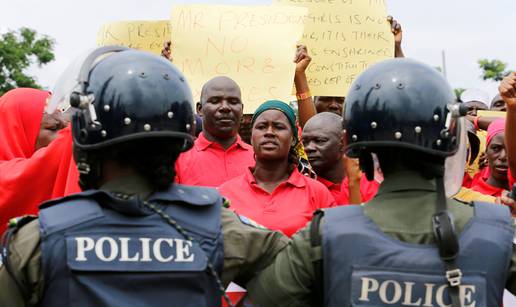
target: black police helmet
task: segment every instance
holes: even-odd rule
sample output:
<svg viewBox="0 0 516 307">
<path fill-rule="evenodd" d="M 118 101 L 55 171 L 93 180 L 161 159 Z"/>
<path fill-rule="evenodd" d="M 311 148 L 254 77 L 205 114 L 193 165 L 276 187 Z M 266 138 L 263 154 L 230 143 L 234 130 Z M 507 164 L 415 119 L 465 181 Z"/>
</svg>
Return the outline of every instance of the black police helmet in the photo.
<svg viewBox="0 0 516 307">
<path fill-rule="evenodd" d="M 71 93 L 71 104 L 79 107 L 82 101 L 88 101 L 74 116 L 72 126 L 75 150 L 87 152 L 114 145 L 118 143 L 147 138 L 177 139 L 184 140 L 183 151 L 189 149 L 193 143 L 194 120 L 192 107 L 193 101 L 190 89 L 182 73 L 172 64 L 164 58 L 145 52 L 134 50 L 124 50 L 110 53 L 91 67 L 87 79 L 84 83 L 82 91 Z"/>
<path fill-rule="evenodd" d="M 450 86 L 440 73 L 434 68 L 422 63 L 408 59 L 397 58 L 388 60 L 375 64 L 363 72 L 353 83 L 346 98 L 346 104 L 343 116 L 347 143 L 346 154 L 351 157 L 358 158 L 364 150 L 370 151 L 377 147 L 392 148 L 406 148 L 433 155 L 443 157 L 449 156 L 455 153 L 458 147 L 457 135 L 458 131 L 457 119 L 465 110 L 454 104 L 455 96 Z"/>
</svg>

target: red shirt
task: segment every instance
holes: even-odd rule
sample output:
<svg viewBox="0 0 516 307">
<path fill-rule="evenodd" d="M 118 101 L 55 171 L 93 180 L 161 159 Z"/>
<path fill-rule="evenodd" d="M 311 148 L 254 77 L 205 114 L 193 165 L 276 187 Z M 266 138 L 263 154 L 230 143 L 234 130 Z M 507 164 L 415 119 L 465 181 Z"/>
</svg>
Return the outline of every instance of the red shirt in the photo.
<svg viewBox="0 0 516 307">
<path fill-rule="evenodd" d="M 480 177 L 479 179 L 475 181 L 471 188 L 473 190 L 481 193 L 487 195 L 498 197 L 502 196 L 502 193 L 505 189 L 492 186 L 492 185 L 488 184 L 484 178 Z"/>
<path fill-rule="evenodd" d="M 279 230 L 289 237 L 311 220 L 314 212 L 317 209 L 331 207 L 335 205 L 335 200 L 324 185 L 299 173 L 297 169 L 294 170 L 288 179 L 277 186 L 271 194 L 257 184 L 251 168 L 248 168 L 244 174 L 225 183 L 219 187 L 220 193 L 226 197 L 231 203 L 231 207 L 239 214 L 243 215 L 272 230 Z"/>
<path fill-rule="evenodd" d="M 341 184 L 336 184 L 325 179 L 321 177 L 317 177 L 317 180 L 325 185 L 334 197 L 337 205 L 350 205 L 349 196 L 349 180 L 347 176 Z M 366 174 L 362 174 L 360 182 L 360 191 L 362 202 L 366 202 L 373 198 L 376 194 L 379 188 L 379 184 L 376 180 L 368 181 L 365 175 Z"/>
<path fill-rule="evenodd" d="M 189 185 L 217 187 L 223 183 L 240 175 L 244 172 L 246 168 L 255 165 L 254 152 L 251 146 L 243 142 L 239 136 L 234 144 L 231 145 L 228 149 L 224 150 L 220 144 L 207 140 L 202 132 L 195 142 L 193 148 L 188 151 L 181 154 L 176 163 L 176 170 L 177 174 L 176 181 L 177 183 Z"/>
</svg>

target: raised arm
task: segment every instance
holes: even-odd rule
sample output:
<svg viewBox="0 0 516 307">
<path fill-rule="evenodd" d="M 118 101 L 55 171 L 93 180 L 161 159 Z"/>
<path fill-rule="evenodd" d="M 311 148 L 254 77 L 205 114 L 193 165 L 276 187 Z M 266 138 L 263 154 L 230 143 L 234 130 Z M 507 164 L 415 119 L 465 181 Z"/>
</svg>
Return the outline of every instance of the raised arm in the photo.
<svg viewBox="0 0 516 307">
<path fill-rule="evenodd" d="M 505 102 L 507 106 L 506 125 L 505 132 L 505 136 L 506 148 L 508 156 L 510 171 L 513 178 L 516 178 L 516 72 L 513 72 L 508 76 L 503 79 L 499 87 L 499 90 L 501 97 Z"/>
<path fill-rule="evenodd" d="M 302 129 L 306 122 L 313 116 L 317 113 L 313 101 L 305 72 L 307 68 L 311 61 L 311 58 L 308 54 L 307 48 L 303 45 L 299 45 L 297 48 L 296 55 L 294 61 L 296 64 L 296 69 L 294 81 L 296 89 L 296 93 L 298 105 L 299 117 L 299 124 Z"/>
</svg>

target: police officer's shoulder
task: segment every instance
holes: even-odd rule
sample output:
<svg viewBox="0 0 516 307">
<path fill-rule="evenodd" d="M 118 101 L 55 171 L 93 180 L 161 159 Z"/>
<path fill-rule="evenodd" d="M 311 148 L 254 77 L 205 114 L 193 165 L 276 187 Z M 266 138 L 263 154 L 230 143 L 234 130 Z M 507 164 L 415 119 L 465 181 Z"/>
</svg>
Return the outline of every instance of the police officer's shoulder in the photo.
<svg viewBox="0 0 516 307">
<path fill-rule="evenodd" d="M 4 235 L 4 240 L 2 240 L 0 248 L 0 265 L 6 264 L 6 259 L 3 258 L 10 255 L 14 252 L 17 256 L 16 259 L 23 259 L 32 255 L 34 249 L 39 243 L 39 226 L 38 217 L 35 215 L 25 215 L 17 218 L 13 218 L 9 221 L 8 228 Z"/>
<path fill-rule="evenodd" d="M 201 206 L 206 205 L 218 204 L 222 204 L 222 198 L 219 192 L 214 188 L 206 187 L 190 186 L 178 184 L 174 184 L 166 193 L 157 193 L 152 196 L 150 200 L 177 201 Z"/>
<path fill-rule="evenodd" d="M 473 207 L 473 202 L 469 201 L 465 201 L 457 198 L 453 198 L 454 201 L 457 201 L 455 202 L 461 205 L 464 205 L 469 207 Z"/>
<path fill-rule="evenodd" d="M 230 225 L 233 225 L 240 229 L 240 227 L 249 227 L 255 229 L 271 231 L 264 226 L 263 226 L 251 219 L 243 215 L 237 213 L 230 208 L 229 201 L 225 200 L 224 206 L 222 209 L 222 222 L 225 227 L 230 227 Z"/>
<path fill-rule="evenodd" d="M 106 194 L 106 192 L 99 190 L 88 190 L 86 191 L 70 195 L 63 197 L 50 200 L 42 203 L 39 207 L 41 209 L 49 208 L 50 207 L 61 204 L 82 199 L 93 199 L 97 197 L 101 194 Z"/>
<path fill-rule="evenodd" d="M 247 217 L 240 214 L 236 214 L 242 224 L 255 228 L 263 230 L 269 230 L 269 229 L 253 220 Z"/>
<path fill-rule="evenodd" d="M 20 229 L 38 218 L 38 216 L 36 215 L 26 215 L 18 217 L 12 218 L 8 221 L 8 223 L 7 228 L 8 226 L 7 232 L 11 232 L 15 235 Z"/>
</svg>

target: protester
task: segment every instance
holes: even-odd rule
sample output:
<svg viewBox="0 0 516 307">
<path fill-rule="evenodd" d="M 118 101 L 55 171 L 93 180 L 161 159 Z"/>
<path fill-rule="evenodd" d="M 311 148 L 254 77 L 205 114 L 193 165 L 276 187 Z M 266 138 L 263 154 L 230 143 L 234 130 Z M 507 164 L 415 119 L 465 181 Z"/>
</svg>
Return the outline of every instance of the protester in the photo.
<svg viewBox="0 0 516 307">
<path fill-rule="evenodd" d="M 315 98 L 314 96 L 314 101 L 317 112 L 318 113 L 326 112 L 330 112 L 340 116 L 342 116 L 342 112 L 345 101 L 345 97 L 325 96 L 316 96 Z"/>
<path fill-rule="evenodd" d="M 183 184 L 215 187 L 241 174 L 245 168 L 254 164 L 252 147 L 242 141 L 238 133 L 239 126 L 243 115 L 243 106 L 240 89 L 236 82 L 228 77 L 220 76 L 210 80 L 202 87 L 200 113 L 203 120 L 203 130 L 196 140 L 192 149 L 181 154 L 176 164 L 177 182 Z"/>
<path fill-rule="evenodd" d="M 281 230 L 286 236 L 291 236 L 310 220 L 315 210 L 333 206 L 335 202 L 331 194 L 321 183 L 300 174 L 297 168 L 297 155 L 296 146 L 299 141 L 296 126 L 296 119 L 294 111 L 285 103 L 273 100 L 264 103 L 256 111 L 253 118 L 252 142 L 256 158 L 256 163 L 254 167 L 250 167 L 240 176 L 223 184 L 219 188 L 220 192 L 231 201 L 231 209 L 250 218 L 270 229 Z"/>
<path fill-rule="evenodd" d="M 111 48 L 95 50 L 89 58 L 98 59 L 93 67 L 84 66 L 88 73 L 87 87 L 76 93 L 85 102 L 91 93 L 96 99 L 88 102 L 73 118 L 74 156 L 78 164 L 88 165 L 90 169 L 81 173 L 81 181 L 86 189 L 83 193 L 42 204 L 39 219 L 25 217 L 9 230 L 2 246 L 0 273 L 0 306 L 133 306 L 220 306 L 220 296 L 229 281 L 234 280 L 244 285 L 287 244 L 287 239 L 279 233 L 257 228 L 241 221 L 249 221 L 224 208 L 222 198 L 215 189 L 183 186 L 173 183 L 175 158 L 193 143 L 192 131 L 193 115 L 190 89 L 183 76 L 173 65 L 159 57 L 144 52 Z M 126 72 L 133 69 L 145 73 L 146 79 Z M 93 113 L 101 115 L 92 123 Z M 129 112 L 131 121 L 122 120 Z M 172 78 L 163 78 L 164 73 Z M 135 129 L 126 129 L 129 124 Z"/>
<path fill-rule="evenodd" d="M 66 122 L 59 111 L 48 114 L 44 112 L 49 93 L 41 90 L 25 88 L 18 88 L 5 93 L 0 99 L 0 233 L 4 232 L 7 222 L 11 218 L 27 214 L 36 214 L 40 203 L 49 199 L 65 195 L 69 167 L 72 156 L 71 149 L 72 143 L 69 129 L 61 130 L 66 127 Z M 74 183 L 74 190 L 79 191 L 77 183 Z"/>
<path fill-rule="evenodd" d="M 498 94 L 492 99 L 490 107 L 491 112 L 492 111 L 498 111 L 505 112 L 507 111 L 507 107 L 505 101 L 501 98 L 500 94 Z"/>
<path fill-rule="evenodd" d="M 498 197 L 502 196 L 502 192 L 505 190 L 509 190 L 508 177 L 509 166 L 506 152 L 505 139 L 505 119 L 501 119 L 494 122 L 489 126 L 486 145 L 486 154 L 488 162 L 488 169 L 489 171 L 485 177 L 483 176 L 477 178 L 471 185 L 471 189 L 487 195 Z"/>
<path fill-rule="evenodd" d="M 338 115 L 328 112 L 324 112 L 318 114 L 310 119 L 304 127 L 302 137 L 302 141 L 309 160 L 317 175 L 317 180 L 325 185 L 335 198 L 337 204 L 359 204 L 370 200 L 377 192 L 379 185 L 375 180 L 370 182 L 357 168 L 354 172 L 352 166 L 346 166 L 355 163 L 355 161 L 344 156 L 344 149 L 342 129 L 342 117 Z"/>
<path fill-rule="evenodd" d="M 477 89 L 471 88 L 473 89 L 466 89 L 461 95 L 460 99 L 468 108 L 468 115 L 477 116 L 477 112 L 480 110 L 488 110 L 489 98 L 489 94 L 484 91 Z"/>
</svg>

